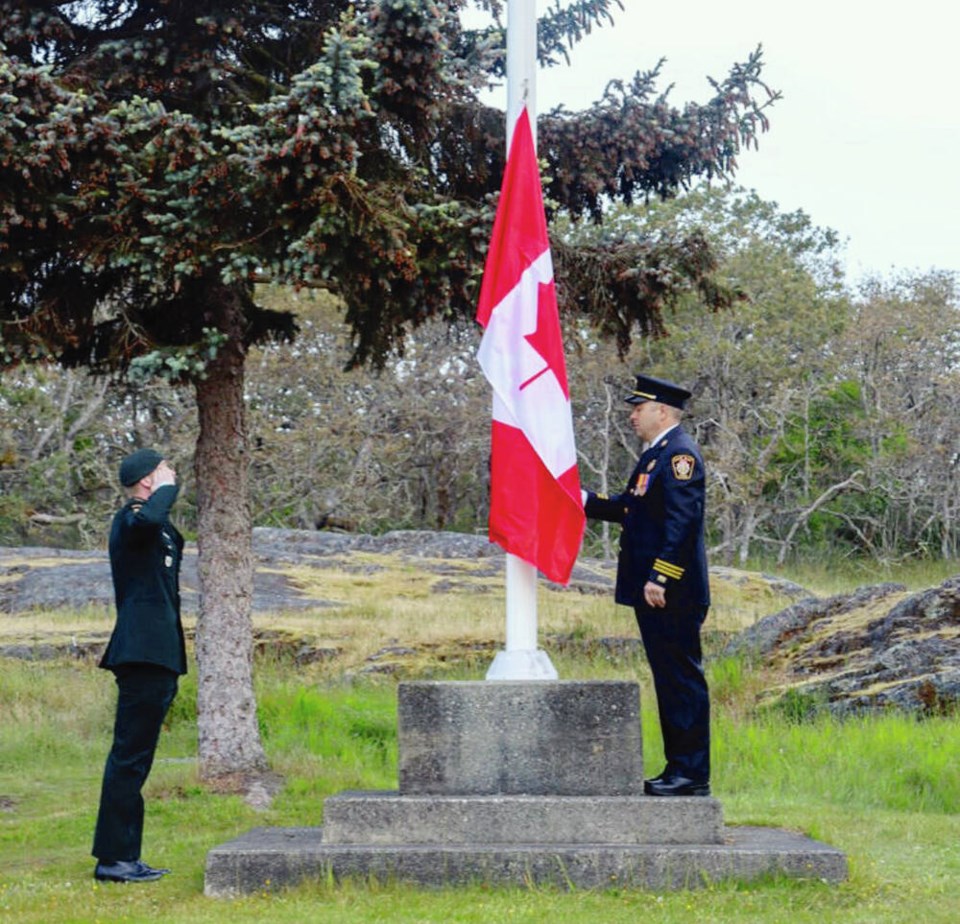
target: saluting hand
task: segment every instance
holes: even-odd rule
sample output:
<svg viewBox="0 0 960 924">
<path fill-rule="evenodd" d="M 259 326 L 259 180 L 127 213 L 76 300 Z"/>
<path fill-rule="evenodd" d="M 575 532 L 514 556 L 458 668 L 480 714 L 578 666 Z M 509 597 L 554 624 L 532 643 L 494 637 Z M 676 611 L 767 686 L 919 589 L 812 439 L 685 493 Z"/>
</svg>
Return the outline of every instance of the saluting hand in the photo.
<svg viewBox="0 0 960 924">
<path fill-rule="evenodd" d="M 172 485 L 176 484 L 176 474 L 174 469 L 166 460 L 162 461 L 153 474 L 151 490 L 155 491 L 158 488 L 165 485 Z"/>
</svg>

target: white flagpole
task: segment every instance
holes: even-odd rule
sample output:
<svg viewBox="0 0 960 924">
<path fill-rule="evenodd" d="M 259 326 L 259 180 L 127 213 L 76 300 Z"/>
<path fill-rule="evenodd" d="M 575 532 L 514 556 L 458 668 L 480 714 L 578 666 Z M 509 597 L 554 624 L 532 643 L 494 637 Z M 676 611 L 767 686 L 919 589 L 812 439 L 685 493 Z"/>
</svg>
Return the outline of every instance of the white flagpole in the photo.
<svg viewBox="0 0 960 924">
<path fill-rule="evenodd" d="M 536 567 L 509 553 L 506 557 L 506 648 L 497 654 L 486 675 L 486 680 L 553 680 L 559 677 L 545 650 L 537 649 L 537 572 Z M 536 0 L 507 0 L 507 103 L 506 122 L 507 148 L 509 152 L 516 120 L 525 105 L 528 112 L 533 138 L 536 145 Z"/>
<path fill-rule="evenodd" d="M 537 138 L 536 115 L 536 53 L 537 37 L 536 0 L 507 0 L 507 63 L 506 67 L 507 83 L 506 140 L 508 153 L 515 125 L 521 111 L 526 105 L 535 147 Z"/>
</svg>

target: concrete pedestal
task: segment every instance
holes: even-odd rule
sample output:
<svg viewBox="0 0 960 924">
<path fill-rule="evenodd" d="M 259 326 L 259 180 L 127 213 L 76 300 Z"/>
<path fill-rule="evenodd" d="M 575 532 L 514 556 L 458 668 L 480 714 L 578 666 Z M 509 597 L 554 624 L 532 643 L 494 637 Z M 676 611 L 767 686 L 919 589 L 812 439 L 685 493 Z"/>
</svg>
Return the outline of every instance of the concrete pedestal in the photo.
<svg viewBox="0 0 960 924">
<path fill-rule="evenodd" d="M 653 798 L 642 795 L 642 752 L 637 684 L 614 682 L 507 681 L 470 683 L 411 683 L 399 685 L 399 792 L 345 792 L 325 800 L 323 827 L 258 828 L 208 853 L 204 892 L 212 896 L 230 896 L 286 886 L 312 876 L 379 877 L 436 886 L 483 882 L 493 885 L 546 884 L 582 888 L 629 887 L 658 889 L 695 887 L 723 878 L 749 879 L 772 873 L 838 882 L 847 876 L 846 857 L 839 851 L 797 834 L 772 829 L 724 827 L 720 803 L 714 798 Z"/>
<path fill-rule="evenodd" d="M 502 682 L 401 683 L 398 698 L 399 791 L 404 794 L 469 795 L 512 794 L 543 795 L 638 795 L 642 793 L 643 769 L 638 686 L 628 682 Z"/>
</svg>

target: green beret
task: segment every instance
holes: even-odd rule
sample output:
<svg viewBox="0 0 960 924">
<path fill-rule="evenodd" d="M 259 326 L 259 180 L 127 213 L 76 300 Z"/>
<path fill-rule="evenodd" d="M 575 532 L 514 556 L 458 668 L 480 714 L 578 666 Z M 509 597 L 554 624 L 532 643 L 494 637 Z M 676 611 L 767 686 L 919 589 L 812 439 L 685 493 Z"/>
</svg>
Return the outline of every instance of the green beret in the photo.
<svg viewBox="0 0 960 924">
<path fill-rule="evenodd" d="M 128 487 L 133 485 L 152 473 L 160 464 L 164 458 L 160 453 L 155 450 L 147 448 L 141 448 L 132 453 L 123 460 L 119 468 L 119 479 L 122 485 Z"/>
</svg>

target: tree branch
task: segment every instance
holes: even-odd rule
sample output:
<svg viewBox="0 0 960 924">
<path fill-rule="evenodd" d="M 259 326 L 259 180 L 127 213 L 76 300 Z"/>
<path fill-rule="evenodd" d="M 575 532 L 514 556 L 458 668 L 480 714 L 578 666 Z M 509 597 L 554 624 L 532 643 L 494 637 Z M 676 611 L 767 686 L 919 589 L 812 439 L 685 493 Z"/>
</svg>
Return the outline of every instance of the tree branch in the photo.
<svg viewBox="0 0 960 924">
<path fill-rule="evenodd" d="M 823 492 L 809 507 L 802 511 L 795 520 L 783 541 L 777 560 L 777 565 L 782 565 L 792 542 L 794 536 L 801 526 L 803 526 L 816 511 L 839 493 L 851 488 L 862 491 L 867 489 L 856 480 L 864 472 L 858 469 L 848 478 L 843 481 L 833 485 Z"/>
</svg>

